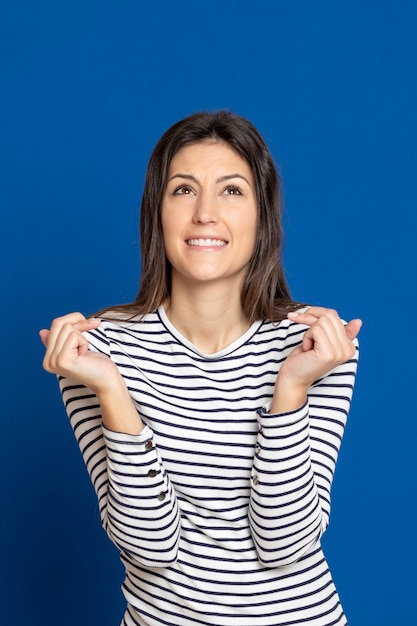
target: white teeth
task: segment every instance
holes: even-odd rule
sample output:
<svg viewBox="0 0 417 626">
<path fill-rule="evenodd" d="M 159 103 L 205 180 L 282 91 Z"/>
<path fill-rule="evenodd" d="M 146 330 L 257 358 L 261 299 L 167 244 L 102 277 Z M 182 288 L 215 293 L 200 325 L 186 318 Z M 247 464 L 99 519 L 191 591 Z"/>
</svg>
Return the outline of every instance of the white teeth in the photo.
<svg viewBox="0 0 417 626">
<path fill-rule="evenodd" d="M 187 244 L 193 246 L 212 247 L 214 246 L 221 247 L 226 245 L 226 242 L 224 240 L 212 239 L 204 239 L 200 238 L 198 239 L 193 239 L 187 240 Z"/>
</svg>

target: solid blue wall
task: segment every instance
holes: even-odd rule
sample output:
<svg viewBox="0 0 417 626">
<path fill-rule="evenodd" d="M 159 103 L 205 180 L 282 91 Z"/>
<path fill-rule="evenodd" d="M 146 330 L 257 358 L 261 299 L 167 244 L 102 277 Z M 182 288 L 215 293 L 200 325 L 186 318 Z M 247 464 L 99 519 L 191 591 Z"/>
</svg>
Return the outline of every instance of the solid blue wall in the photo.
<svg viewBox="0 0 417 626">
<path fill-rule="evenodd" d="M 0 623 L 21 626 L 114 626 L 120 623 L 124 602 L 119 589 L 123 577 L 117 553 L 101 529 L 95 497 L 64 411 L 55 380 L 41 369 L 43 350 L 37 332 L 56 316 L 76 309 L 88 314 L 101 307 L 131 300 L 136 293 L 140 266 L 137 239 L 138 211 L 146 162 L 158 137 L 176 120 L 201 109 L 229 108 L 251 119 L 264 135 L 284 176 L 287 243 L 285 258 L 294 298 L 337 308 L 344 318 L 363 317 L 359 377 L 334 484 L 332 524 L 325 538 L 325 549 L 351 626 L 409 624 L 415 619 L 413 566 L 416 560 L 415 473 L 416 408 L 415 379 L 416 332 L 414 324 L 416 173 L 417 162 L 416 11 L 414 2 L 295 0 L 161 2 L 69 0 L 64 2 L 11 0 L 1 2 L 0 198 L 1 276 L 1 418 Z"/>
</svg>

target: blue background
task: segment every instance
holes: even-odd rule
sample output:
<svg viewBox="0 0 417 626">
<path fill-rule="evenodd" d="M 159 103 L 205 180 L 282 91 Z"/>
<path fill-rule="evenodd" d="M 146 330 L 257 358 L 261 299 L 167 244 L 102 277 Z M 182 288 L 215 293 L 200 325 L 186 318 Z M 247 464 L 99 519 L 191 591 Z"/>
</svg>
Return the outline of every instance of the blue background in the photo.
<svg viewBox="0 0 417 626">
<path fill-rule="evenodd" d="M 1 375 L 0 623 L 18 626 L 114 626 L 120 623 L 124 603 L 120 590 L 122 572 L 117 553 L 101 529 L 95 497 L 60 400 L 55 379 L 41 369 L 43 350 L 37 332 L 56 316 L 76 309 L 88 314 L 104 306 L 131 300 L 136 293 L 140 266 L 137 239 L 138 211 L 146 162 L 157 139 L 169 125 L 194 111 L 227 107 L 252 120 L 266 139 L 284 177 L 287 239 L 285 260 L 294 298 L 337 308 L 345 318 L 362 316 L 361 357 L 358 381 L 334 485 L 332 519 L 323 543 L 351 626 L 415 624 L 415 564 L 416 560 L 415 471 L 416 410 L 415 379 L 415 235 L 417 144 L 416 38 L 417 12 L 415 2 L 291 0 L 183 2 L 2 0 L 0 7 L 1 97 L 0 101 Z"/>
</svg>

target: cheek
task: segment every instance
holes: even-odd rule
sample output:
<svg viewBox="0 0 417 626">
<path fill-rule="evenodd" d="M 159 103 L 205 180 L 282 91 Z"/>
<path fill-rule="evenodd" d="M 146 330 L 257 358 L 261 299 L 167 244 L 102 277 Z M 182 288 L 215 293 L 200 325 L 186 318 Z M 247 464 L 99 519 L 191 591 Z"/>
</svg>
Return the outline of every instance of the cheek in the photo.
<svg viewBox="0 0 417 626">
<path fill-rule="evenodd" d="M 170 235 L 172 232 L 172 225 L 170 222 L 169 216 L 166 213 L 162 212 L 161 217 L 161 221 L 162 233 L 163 239 L 165 246 L 169 240 Z"/>
<path fill-rule="evenodd" d="M 252 229 L 248 229 L 246 243 L 247 256 L 249 261 L 251 260 L 255 252 L 257 245 L 258 238 L 259 238 L 257 226 L 257 222 L 255 222 Z"/>
<path fill-rule="evenodd" d="M 175 256 L 175 252 L 177 239 L 175 227 L 175 220 L 170 219 L 166 216 L 162 215 L 161 217 L 162 233 L 162 238 L 164 249 L 165 255 L 170 264 L 172 264 L 173 256 Z"/>
<path fill-rule="evenodd" d="M 247 243 L 253 247 L 258 237 L 258 218 L 257 213 L 255 215 L 251 215 L 246 221 L 246 226 L 244 231 L 246 235 L 246 239 Z"/>
</svg>

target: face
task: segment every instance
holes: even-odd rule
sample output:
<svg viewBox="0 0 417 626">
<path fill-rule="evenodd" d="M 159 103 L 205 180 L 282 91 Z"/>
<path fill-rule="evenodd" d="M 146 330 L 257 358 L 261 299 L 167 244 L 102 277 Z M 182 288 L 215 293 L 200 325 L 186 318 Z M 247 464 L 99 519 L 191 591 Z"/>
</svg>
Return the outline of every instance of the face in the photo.
<svg viewBox="0 0 417 626">
<path fill-rule="evenodd" d="M 162 223 L 165 251 L 172 268 L 172 288 L 180 281 L 188 286 L 195 282 L 220 281 L 242 281 L 254 249 L 258 214 L 253 174 L 247 162 L 226 143 L 200 142 L 181 148 L 172 160 L 169 171 L 167 187 L 162 202 Z"/>
</svg>

